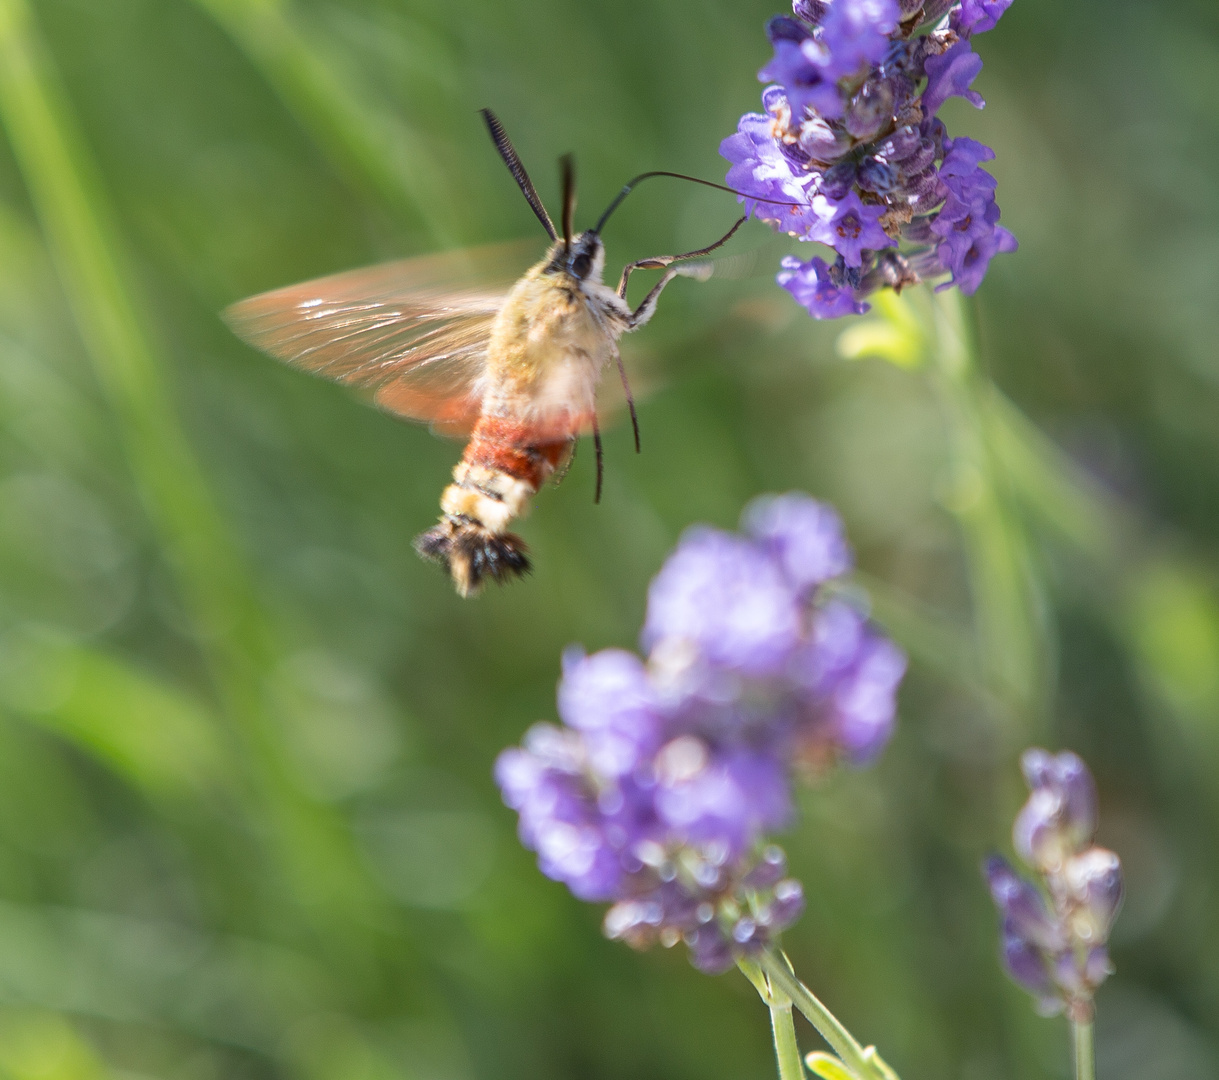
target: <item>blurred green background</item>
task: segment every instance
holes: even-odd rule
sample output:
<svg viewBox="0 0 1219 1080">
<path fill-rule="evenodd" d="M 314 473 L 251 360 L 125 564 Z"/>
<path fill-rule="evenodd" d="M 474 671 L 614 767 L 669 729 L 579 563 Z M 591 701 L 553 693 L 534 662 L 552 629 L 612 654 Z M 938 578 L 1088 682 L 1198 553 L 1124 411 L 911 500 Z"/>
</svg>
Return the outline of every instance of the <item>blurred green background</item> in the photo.
<svg viewBox="0 0 1219 1080">
<path fill-rule="evenodd" d="M 1129 898 L 1114 935 L 1118 974 L 1100 993 L 1098 1061 L 1101 1080 L 1163 1080 L 1219 1074 L 1219 108 L 1219 11 L 1210 0 L 1021 0 L 979 44 L 986 111 L 950 104 L 949 127 L 995 146 L 1000 206 L 1022 249 L 997 260 L 969 312 L 981 370 L 966 378 L 836 352 L 843 325 L 812 324 L 768 278 L 779 249 L 753 224 L 733 249 L 764 248 L 753 278 L 674 283 L 653 323 L 633 340 L 645 453 L 636 458 L 622 423 L 608 434 L 605 500 L 594 507 L 591 452 L 523 525 L 537 568 L 527 581 L 467 603 L 412 552 L 460 449 L 258 355 L 230 336 L 217 312 L 249 293 L 381 259 L 539 234 L 474 110 L 494 106 L 552 206 L 558 153 L 577 153 L 585 225 L 631 174 L 659 167 L 719 179 L 718 143 L 757 102 L 770 0 L 448 3 L 437 0 L 0 0 L 0 485 L 0 1074 L 24 1078 L 126 1077 L 459 1080 L 642 1077 L 703 1080 L 773 1076 L 766 1013 L 743 978 L 700 976 L 678 950 L 639 955 L 600 938 L 598 912 L 539 875 L 489 777 L 495 754 L 552 711 L 561 648 L 634 644 L 648 581 L 685 525 L 730 525 L 753 494 L 799 486 L 841 507 L 880 617 L 912 652 L 899 733 L 876 770 L 837 776 L 805 797 L 802 823 L 784 840 L 810 903 L 787 943 L 800 973 L 865 1043 L 874 1041 L 906 1079 L 1065 1077 L 1065 1023 L 1039 1019 L 997 969 L 994 916 L 977 868 L 1024 798 L 1016 756 L 1033 741 L 1086 756 L 1102 787 L 1102 841 L 1124 857 Z M 633 195 L 607 231 L 611 262 L 703 245 L 733 221 L 731 197 L 661 180 Z"/>
</svg>

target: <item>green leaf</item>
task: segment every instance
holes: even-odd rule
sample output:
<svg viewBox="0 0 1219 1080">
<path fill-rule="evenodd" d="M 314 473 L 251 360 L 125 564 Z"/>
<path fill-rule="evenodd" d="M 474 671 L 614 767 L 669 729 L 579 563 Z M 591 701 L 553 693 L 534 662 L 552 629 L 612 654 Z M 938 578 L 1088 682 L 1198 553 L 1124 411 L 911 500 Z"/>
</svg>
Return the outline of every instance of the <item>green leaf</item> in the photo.
<svg viewBox="0 0 1219 1080">
<path fill-rule="evenodd" d="M 860 1080 L 839 1059 L 827 1053 L 820 1051 L 814 1051 L 806 1055 L 804 1060 L 808 1069 L 823 1080 Z"/>
<path fill-rule="evenodd" d="M 874 357 L 887 360 L 900 367 L 913 368 L 920 366 L 925 356 L 925 339 L 922 328 L 909 302 L 890 290 L 882 290 L 876 294 L 873 303 L 878 316 L 854 322 L 838 337 L 837 349 L 844 358 L 853 360 Z"/>
</svg>

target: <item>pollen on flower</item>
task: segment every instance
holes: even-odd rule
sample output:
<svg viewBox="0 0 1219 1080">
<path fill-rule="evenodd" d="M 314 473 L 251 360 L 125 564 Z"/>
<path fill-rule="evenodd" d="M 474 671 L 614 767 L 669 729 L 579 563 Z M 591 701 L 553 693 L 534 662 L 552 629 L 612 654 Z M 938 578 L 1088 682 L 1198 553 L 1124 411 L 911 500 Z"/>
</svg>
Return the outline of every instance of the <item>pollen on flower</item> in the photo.
<svg viewBox="0 0 1219 1080">
<path fill-rule="evenodd" d="M 826 244 L 836 252 L 836 262 L 786 260 L 778 281 L 817 319 L 866 312 L 865 297 L 879 289 L 935 280 L 971 295 L 978 289 L 995 254 L 1016 250 L 1016 239 L 1000 225 L 993 177 L 980 166 L 994 153 L 972 139 L 951 139 L 936 113 L 947 99 L 959 95 L 981 109 L 984 99 L 971 87 L 983 64 L 972 48 L 971 36 L 992 29 L 1012 0 L 793 0 L 793 16 L 775 16 L 766 28 L 775 53 L 758 77 L 769 84 L 762 96 L 763 112 L 743 115 L 736 133 L 723 141 L 720 153 L 731 163 L 726 182 L 740 193 L 747 212 L 795 238 Z"/>
<path fill-rule="evenodd" d="M 689 529 L 652 582 L 642 637 L 648 660 L 622 650 L 566 653 L 557 698 L 563 726 L 537 725 L 521 746 L 502 753 L 495 769 L 505 802 L 519 813 L 519 837 L 537 854 L 540 869 L 584 900 L 612 903 L 602 923 L 606 935 L 636 948 L 685 942 L 695 966 L 710 973 L 727 969 L 742 955 L 764 947 L 799 916 L 804 904 L 803 887 L 788 875 L 786 856 L 767 836 L 790 823 L 793 811 L 792 786 L 810 760 L 864 765 L 878 755 L 892 731 L 905 658 L 860 612 L 827 594 L 826 585 L 849 570 L 852 560 L 841 522 L 832 508 L 795 493 L 756 499 L 744 512 L 742 534 L 701 527 Z"/>
</svg>

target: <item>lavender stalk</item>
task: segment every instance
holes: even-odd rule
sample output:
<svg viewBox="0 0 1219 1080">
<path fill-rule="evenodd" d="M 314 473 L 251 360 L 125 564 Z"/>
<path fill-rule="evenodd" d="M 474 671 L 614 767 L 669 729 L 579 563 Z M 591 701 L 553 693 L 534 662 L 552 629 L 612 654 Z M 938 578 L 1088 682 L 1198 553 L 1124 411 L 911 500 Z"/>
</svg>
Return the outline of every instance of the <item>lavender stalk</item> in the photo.
<svg viewBox="0 0 1219 1080">
<path fill-rule="evenodd" d="M 1002 962 L 1010 977 L 1033 995 L 1038 1011 L 1048 1016 L 1064 1011 L 1071 1025 L 1077 1080 L 1092 1080 L 1094 1073 L 1092 1028 L 1095 991 L 1113 970 L 1106 945 L 1123 896 L 1122 867 L 1117 855 L 1092 843 L 1098 823 L 1095 783 L 1083 760 L 1069 751 L 1054 755 L 1040 749 L 1029 749 L 1022 757 L 1022 767 L 1031 794 L 1015 820 L 1012 842 L 1022 861 L 1034 871 L 1036 884 L 1021 875 L 1002 856 L 992 855 L 983 865 L 992 895 L 1002 917 Z"/>
</svg>

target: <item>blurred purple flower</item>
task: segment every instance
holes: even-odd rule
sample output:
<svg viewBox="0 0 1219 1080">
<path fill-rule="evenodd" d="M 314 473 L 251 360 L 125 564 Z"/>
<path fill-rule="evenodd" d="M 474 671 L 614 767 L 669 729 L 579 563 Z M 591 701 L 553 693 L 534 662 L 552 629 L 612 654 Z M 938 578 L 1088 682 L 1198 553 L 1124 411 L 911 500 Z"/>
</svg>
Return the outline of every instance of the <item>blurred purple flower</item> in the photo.
<svg viewBox="0 0 1219 1080">
<path fill-rule="evenodd" d="M 711 665 L 753 677 L 780 673 L 800 638 L 802 617 L 799 599 L 787 581 L 780 565 L 765 549 L 746 538 L 706 527 L 689 528 L 650 586 L 642 642 L 649 649 L 666 640 L 688 641 Z"/>
<path fill-rule="evenodd" d="M 654 752 L 657 744 L 660 703 L 642 661 L 634 654 L 621 650 L 608 649 L 589 657 L 578 649 L 570 649 L 563 655 L 563 674 L 558 693 L 558 714 L 568 726 L 582 732 L 585 751 L 596 772 L 616 777 L 627 775 Z"/>
<path fill-rule="evenodd" d="M 762 496 L 752 501 L 746 509 L 742 521 L 745 532 L 765 547 L 781 568 L 790 584 L 801 590 L 813 588 L 850 570 L 853 560 L 841 520 L 833 509 L 796 492 L 783 495 Z"/>
<path fill-rule="evenodd" d="M 842 102 L 836 83 L 822 62 L 826 51 L 801 24 L 791 18 L 777 17 L 766 28 L 775 52 L 772 60 L 758 72 L 759 81 L 780 83 L 786 89 L 789 106 L 797 112 L 810 109 L 826 117 L 841 116 Z"/>
<path fill-rule="evenodd" d="M 495 770 L 506 803 L 520 814 L 519 836 L 538 856 L 540 869 L 583 899 L 614 902 L 605 919 L 605 933 L 639 947 L 685 940 L 696 967 L 721 971 L 743 953 L 761 947 L 798 917 L 805 901 L 800 884 L 787 876 L 785 857 L 765 836 L 789 823 L 793 813 L 792 771 L 803 764 L 823 768 L 837 759 L 860 765 L 876 757 L 891 733 L 905 657 L 853 607 L 824 595 L 826 585 L 850 569 L 852 556 L 835 511 L 797 492 L 757 499 L 743 513 L 744 535 L 702 527 L 688 530 L 651 585 L 643 637 L 648 662 L 622 650 L 565 653 L 557 703 L 565 726 L 536 725 L 519 748 L 502 753 Z"/>
</svg>

